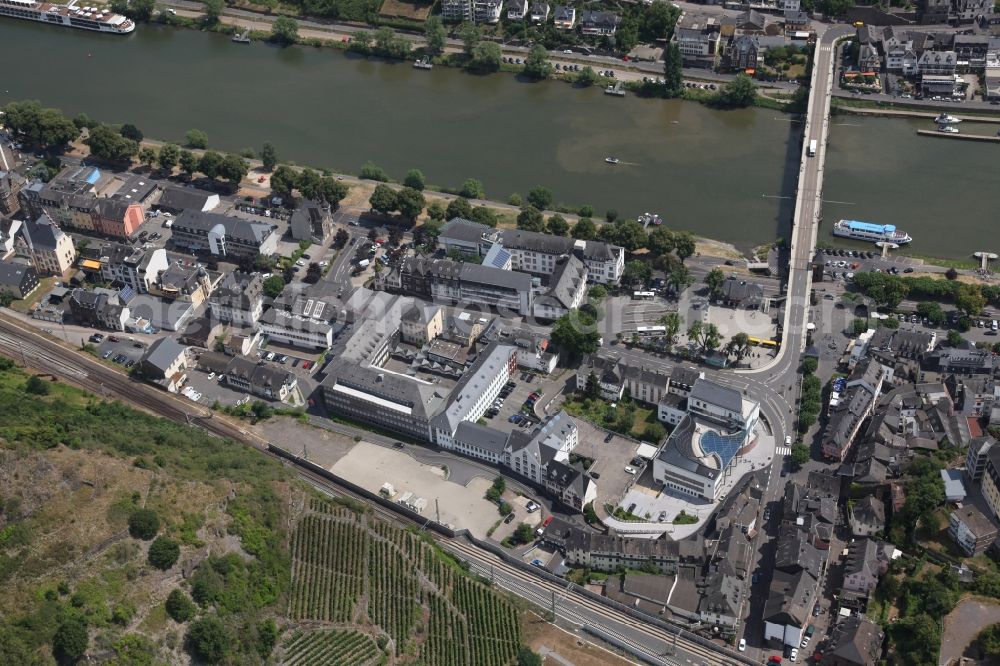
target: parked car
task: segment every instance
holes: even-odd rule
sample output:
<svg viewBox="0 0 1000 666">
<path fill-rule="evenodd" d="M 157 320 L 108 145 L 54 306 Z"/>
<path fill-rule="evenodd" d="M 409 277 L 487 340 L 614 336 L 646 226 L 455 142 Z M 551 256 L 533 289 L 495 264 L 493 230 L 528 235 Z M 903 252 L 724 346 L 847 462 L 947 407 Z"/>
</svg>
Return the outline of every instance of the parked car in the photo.
<svg viewBox="0 0 1000 666">
<path fill-rule="evenodd" d="M 532 513 L 536 511 L 541 507 L 532 501 L 529 501 L 526 506 L 526 509 L 528 513 Z"/>
<path fill-rule="evenodd" d="M 605 438 L 603 443 L 610 443 L 613 438 L 614 434 L 615 433 L 609 432 Z"/>
<path fill-rule="evenodd" d="M 745 638 L 741 638 L 738 645 L 738 650 L 741 652 L 746 651 L 747 643 Z"/>
<path fill-rule="evenodd" d="M 91 335 L 89 339 L 90 343 L 96 343 L 98 344 L 104 341 L 104 336 L 98 333 L 94 333 L 96 334 Z"/>
<path fill-rule="evenodd" d="M 627 474 L 634 475 L 638 472 L 637 471 L 636 469 L 630 466 L 626 466 L 625 465 L 624 470 Z"/>
</svg>

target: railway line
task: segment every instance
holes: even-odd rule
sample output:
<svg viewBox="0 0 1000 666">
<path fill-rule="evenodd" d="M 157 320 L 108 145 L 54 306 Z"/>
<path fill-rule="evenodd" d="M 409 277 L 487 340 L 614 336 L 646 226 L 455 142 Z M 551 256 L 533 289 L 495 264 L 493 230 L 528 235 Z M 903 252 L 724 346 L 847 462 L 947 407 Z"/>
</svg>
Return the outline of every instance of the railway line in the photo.
<svg viewBox="0 0 1000 666">
<path fill-rule="evenodd" d="M 501 587 L 544 608 L 550 608 L 555 594 L 557 616 L 582 628 L 597 628 L 597 633 L 612 637 L 637 657 L 656 666 L 715 666 L 753 662 L 732 657 L 684 637 L 681 628 L 675 633 L 654 625 L 640 622 L 628 614 L 575 592 L 572 585 L 566 587 L 531 574 L 470 543 L 463 537 L 452 538 L 434 533 L 434 537 L 445 550 L 468 563 L 474 572 L 492 580 Z M 268 450 L 268 442 L 257 435 L 193 403 L 136 381 L 84 352 L 66 347 L 0 314 L 0 352 L 23 363 L 30 369 L 54 375 L 73 385 L 98 395 L 120 399 L 156 415 L 181 423 L 199 427 L 215 435 L 249 445 L 288 464 L 292 463 Z M 426 527 L 390 510 L 304 467 L 295 465 L 298 476 L 322 492 L 351 498 L 366 503 L 378 516 L 397 524 Z"/>
</svg>

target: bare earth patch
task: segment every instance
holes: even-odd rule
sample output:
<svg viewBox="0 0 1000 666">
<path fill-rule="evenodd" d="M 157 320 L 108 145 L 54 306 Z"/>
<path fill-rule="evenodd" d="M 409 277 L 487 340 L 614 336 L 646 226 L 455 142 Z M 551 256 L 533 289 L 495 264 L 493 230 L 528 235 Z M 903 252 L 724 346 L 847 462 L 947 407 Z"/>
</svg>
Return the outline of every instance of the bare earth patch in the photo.
<svg viewBox="0 0 1000 666">
<path fill-rule="evenodd" d="M 522 626 L 524 634 L 524 642 L 536 652 L 543 653 L 545 666 L 564 666 L 568 663 L 578 666 L 626 666 L 636 663 L 619 656 L 613 652 L 594 643 L 591 638 L 582 632 L 578 634 L 566 631 L 543 620 L 532 612 L 523 615 Z"/>
<path fill-rule="evenodd" d="M 1000 622 L 1000 605 L 994 601 L 975 598 L 966 598 L 959 602 L 955 609 L 945 617 L 940 658 L 940 663 L 950 663 L 954 660 L 959 658 L 980 632 L 989 625 Z"/>
<path fill-rule="evenodd" d="M 381 16 L 410 19 L 420 21 L 426 20 L 432 8 L 433 3 L 427 4 L 421 4 L 406 2 L 399 0 L 384 0 L 379 12 Z"/>
</svg>

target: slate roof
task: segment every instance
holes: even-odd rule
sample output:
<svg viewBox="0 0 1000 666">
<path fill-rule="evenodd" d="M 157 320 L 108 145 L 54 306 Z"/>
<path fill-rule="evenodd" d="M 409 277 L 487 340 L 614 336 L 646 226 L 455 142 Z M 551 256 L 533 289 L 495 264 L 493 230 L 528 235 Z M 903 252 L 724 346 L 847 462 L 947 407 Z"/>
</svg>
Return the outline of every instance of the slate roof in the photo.
<svg viewBox="0 0 1000 666">
<path fill-rule="evenodd" d="M 186 348 L 171 337 L 165 337 L 158 339 L 151 344 L 143 357 L 143 362 L 148 364 L 161 371 L 166 369 L 172 363 L 184 352 Z"/>
<path fill-rule="evenodd" d="M 273 232 L 270 225 L 215 213 L 190 210 L 185 210 L 175 220 L 174 229 L 189 229 L 206 233 L 221 225 L 227 237 L 233 238 L 259 245 L 269 237 Z"/>
<path fill-rule="evenodd" d="M 555 299 L 564 308 L 569 309 L 573 308 L 573 299 L 582 284 L 586 283 L 587 277 L 587 268 L 581 261 L 574 256 L 570 256 L 569 258 L 557 264 L 550 280 L 550 287 L 548 295 Z"/>
<path fill-rule="evenodd" d="M 690 396 L 690 400 L 700 400 L 705 402 L 742 415 L 742 397 L 740 392 L 699 377 L 694 383 Z"/>
<path fill-rule="evenodd" d="M 212 194 L 198 189 L 185 187 L 169 186 L 164 189 L 157 206 L 159 208 L 168 208 L 174 210 L 185 210 L 202 211 L 205 207 Z"/>
<path fill-rule="evenodd" d="M 508 434 L 495 429 L 469 421 L 462 421 L 458 425 L 454 435 L 454 439 L 499 455 L 503 454 L 507 444 Z"/>
<path fill-rule="evenodd" d="M 550 254 L 570 254 L 574 248 L 574 239 L 537 232 L 514 229 L 504 229 L 501 234 L 502 243 L 506 248 L 533 251 Z"/>
<path fill-rule="evenodd" d="M 863 617 L 852 615 L 841 620 L 833 630 L 830 645 L 826 652 L 843 665 L 872 666 L 878 663 L 881 655 L 884 634 L 878 625 Z"/>
<path fill-rule="evenodd" d="M 880 531 L 885 525 L 885 507 L 882 501 L 872 496 L 868 496 L 856 502 L 853 507 L 852 514 L 855 521 L 863 525 L 875 526 Z"/>
<path fill-rule="evenodd" d="M 460 217 L 455 217 L 442 226 L 439 233 L 438 238 L 451 239 L 472 243 L 478 243 L 484 241 L 484 236 L 491 236 L 496 233 L 496 230 L 486 225 L 468 220 Z"/>
</svg>

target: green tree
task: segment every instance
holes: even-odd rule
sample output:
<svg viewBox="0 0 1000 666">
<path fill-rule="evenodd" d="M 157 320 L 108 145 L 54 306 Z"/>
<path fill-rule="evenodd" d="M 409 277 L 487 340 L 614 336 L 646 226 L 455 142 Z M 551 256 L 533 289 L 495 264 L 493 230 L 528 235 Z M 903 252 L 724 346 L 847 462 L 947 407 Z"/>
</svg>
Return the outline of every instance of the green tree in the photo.
<svg viewBox="0 0 1000 666">
<path fill-rule="evenodd" d="M 677 264 L 667 275 L 667 284 L 678 294 L 682 293 L 686 288 L 693 284 L 693 278 L 688 268 L 682 264 Z"/>
<path fill-rule="evenodd" d="M 634 220 L 626 219 L 617 221 L 612 225 L 606 225 L 600 230 L 613 242 L 621 246 L 628 252 L 633 252 L 644 247 L 647 241 L 647 235 L 642 225 Z"/>
<path fill-rule="evenodd" d="M 139 162 L 145 166 L 152 167 L 157 162 L 158 154 L 154 148 L 150 147 L 143 147 L 139 149 L 138 158 Z"/>
<path fill-rule="evenodd" d="M 272 652 L 277 642 L 280 632 L 273 618 L 268 618 L 259 622 L 256 627 L 256 638 L 255 647 L 256 651 L 262 658 L 266 660 Z"/>
<path fill-rule="evenodd" d="M 156 538 L 150 546 L 148 553 L 148 561 L 154 566 L 164 571 L 170 569 L 176 562 L 179 557 L 180 552 L 178 543 L 172 539 L 162 536 Z"/>
<path fill-rule="evenodd" d="M 150 509 L 140 508 L 131 513 L 128 520 L 129 533 L 134 538 L 144 540 L 150 540 L 154 538 L 158 532 L 160 527 L 160 522 L 156 512 Z"/>
<path fill-rule="evenodd" d="M 546 79 L 552 74 L 552 67 L 548 60 L 548 52 L 542 44 L 535 44 L 530 50 L 526 58 L 523 71 L 525 75 L 535 79 Z"/>
<path fill-rule="evenodd" d="M 187 132 L 185 136 L 185 143 L 186 147 L 194 149 L 204 149 L 208 147 L 208 136 L 206 132 L 198 129 L 192 129 Z"/>
<path fill-rule="evenodd" d="M 517 666 L 542 666 L 543 662 L 542 657 L 526 646 L 520 646 L 517 656 Z"/>
<path fill-rule="evenodd" d="M 59 109 L 42 107 L 37 100 L 14 102 L 2 107 L 4 124 L 11 133 L 28 144 L 42 148 L 60 149 L 79 135 L 80 131 L 74 123 L 63 115 Z"/>
<path fill-rule="evenodd" d="M 433 201 L 428 207 L 427 212 L 429 217 L 433 220 L 440 221 L 444 221 L 447 213 L 445 207 L 438 201 Z"/>
<path fill-rule="evenodd" d="M 395 190 L 389 186 L 384 184 L 378 184 L 370 197 L 369 202 L 372 210 L 385 214 L 387 214 L 397 210 L 397 194 Z"/>
<path fill-rule="evenodd" d="M 545 225 L 544 219 L 542 213 L 535 207 L 531 205 L 527 205 L 522 208 L 517 218 L 517 228 L 522 230 L 540 232 L 544 231 Z"/>
<path fill-rule="evenodd" d="M 547 220 L 547 229 L 548 233 L 558 236 L 566 236 L 569 230 L 569 224 L 560 214 L 554 214 Z"/>
<path fill-rule="evenodd" d="M 465 199 L 484 199 L 486 195 L 482 184 L 478 179 L 470 178 L 465 180 L 458 194 Z"/>
<path fill-rule="evenodd" d="M 664 326 L 665 330 L 665 336 L 669 344 L 673 345 L 684 323 L 683 317 L 677 312 L 668 312 L 659 319 L 660 324 Z"/>
<path fill-rule="evenodd" d="M 134 124 L 126 123 L 121 128 L 119 132 L 122 136 L 130 140 L 140 143 L 143 141 L 144 137 L 143 133 Z"/>
<path fill-rule="evenodd" d="M 800 467 L 810 460 L 810 452 L 809 447 L 801 443 L 795 443 L 791 448 L 791 459 L 795 466 L 800 468 Z"/>
<path fill-rule="evenodd" d="M 593 68 L 588 65 L 584 67 L 575 75 L 574 80 L 575 85 L 582 87 L 589 87 L 594 85 L 598 81 L 598 77 Z"/>
<path fill-rule="evenodd" d="M 978 285 L 958 284 L 954 295 L 956 307 L 961 311 L 970 316 L 978 316 L 982 311 L 987 301 Z"/>
<path fill-rule="evenodd" d="M 50 392 L 49 384 L 36 375 L 32 375 L 28 379 L 25 385 L 25 392 L 35 395 L 46 395 Z"/>
<path fill-rule="evenodd" d="M 109 126 L 102 125 L 91 130 L 87 142 L 90 146 L 91 154 L 100 159 L 115 162 L 127 162 L 137 155 L 139 148 L 138 143 L 126 138 Z"/>
<path fill-rule="evenodd" d="M 279 165 L 273 172 L 270 179 L 270 183 L 272 195 L 284 198 L 291 198 L 294 189 L 298 186 L 299 180 L 299 174 L 289 166 L 285 165 Z"/>
<path fill-rule="evenodd" d="M 674 249 L 682 262 L 684 261 L 695 253 L 696 243 L 693 235 L 689 232 L 677 232 L 674 236 Z"/>
<path fill-rule="evenodd" d="M 947 318 L 940 304 L 933 301 L 923 301 L 917 304 L 917 312 L 921 317 L 926 317 L 933 326 L 940 326 L 944 324 Z"/>
<path fill-rule="evenodd" d="M 405 187 L 396 194 L 396 207 L 402 216 L 411 220 L 415 220 L 422 212 L 426 204 L 425 198 L 419 190 L 409 187 Z"/>
<path fill-rule="evenodd" d="M 710 322 L 706 323 L 696 319 L 689 327 L 687 334 L 689 339 L 700 347 L 702 352 L 713 351 L 718 348 L 721 343 L 722 336 L 716 325 Z"/>
<path fill-rule="evenodd" d="M 197 170 L 199 160 L 197 156 L 189 150 L 184 149 L 180 151 L 178 158 L 178 163 L 183 173 L 189 177 L 194 174 Z"/>
<path fill-rule="evenodd" d="M 595 327 L 593 319 L 577 310 L 573 310 L 556 320 L 553 326 L 551 336 L 552 340 L 571 358 L 578 358 L 586 354 L 594 353 L 599 347 L 598 342 L 601 336 Z"/>
<path fill-rule="evenodd" d="M 481 39 L 481 31 L 478 25 L 468 22 L 459 26 L 457 33 L 463 44 L 464 54 L 472 56 Z"/>
<path fill-rule="evenodd" d="M 496 227 L 499 222 L 499 216 L 491 209 L 482 205 L 474 208 L 472 212 L 471 219 L 473 221 L 491 227 Z"/>
<path fill-rule="evenodd" d="M 669 254 L 674 250 L 674 233 L 665 226 L 661 225 L 656 227 L 649 234 L 646 242 L 646 246 L 654 256 L 659 256 Z"/>
<path fill-rule="evenodd" d="M 221 621 L 214 614 L 197 620 L 190 625 L 187 635 L 188 641 L 195 655 L 207 663 L 212 664 L 221 662 L 229 653 L 232 640 Z"/>
<path fill-rule="evenodd" d="M 403 185 L 422 192 L 426 186 L 426 180 L 423 173 L 418 169 L 411 169 L 406 174 L 403 181 Z"/>
<path fill-rule="evenodd" d="M 202 0 L 205 8 L 205 22 L 210 25 L 213 25 L 217 23 L 225 7 L 224 0 Z"/>
<path fill-rule="evenodd" d="M 722 286 L 726 279 L 726 278 L 722 270 L 718 268 L 714 268 L 706 275 L 705 282 L 709 291 L 709 297 L 713 300 L 718 299 L 722 293 Z"/>
<path fill-rule="evenodd" d="M 165 605 L 166 612 L 172 619 L 179 623 L 185 623 L 196 615 L 196 607 L 187 594 L 178 588 L 174 588 L 168 596 Z"/>
<path fill-rule="evenodd" d="M 832 16 L 842 16 L 855 6 L 855 0 L 822 0 L 821 5 L 825 14 Z"/>
<path fill-rule="evenodd" d="M 162 146 L 158 154 L 158 164 L 161 169 L 169 174 L 178 163 L 181 151 L 177 145 L 172 143 L 168 143 Z"/>
<path fill-rule="evenodd" d="M 281 16 L 272 23 L 271 40 L 281 44 L 293 44 L 298 41 L 298 23 L 295 19 L 285 16 Z"/>
<path fill-rule="evenodd" d="M 749 354 L 751 346 L 748 334 L 742 331 L 734 334 L 727 344 L 726 349 L 727 355 L 735 357 L 735 362 L 738 364 Z"/>
<path fill-rule="evenodd" d="M 623 285 L 635 285 L 640 283 L 644 285 L 649 281 L 652 275 L 652 270 L 648 263 L 640 260 L 633 260 L 626 263 L 623 270 L 621 281 Z"/>
<path fill-rule="evenodd" d="M 333 242 L 333 247 L 336 249 L 342 249 L 347 243 L 350 237 L 348 233 L 342 228 L 337 230 Z"/>
<path fill-rule="evenodd" d="M 536 186 L 529 191 L 526 198 L 527 202 L 539 210 L 546 210 L 552 205 L 553 199 L 552 193 L 548 188 L 541 186 Z"/>
<path fill-rule="evenodd" d="M 946 339 L 946 344 L 951 347 L 956 347 L 960 346 L 963 342 L 963 338 L 959 332 L 953 329 L 952 329 L 947 332 Z"/>
<path fill-rule="evenodd" d="M 426 41 L 427 43 L 426 47 L 429 53 L 434 54 L 438 54 L 443 52 L 446 41 L 447 34 L 439 15 L 433 15 L 426 20 L 424 28 Z"/>
<path fill-rule="evenodd" d="M 811 375 L 815 373 L 818 367 L 818 360 L 814 357 L 803 357 L 800 368 L 803 375 Z"/>
<path fill-rule="evenodd" d="M 654 422 L 646 425 L 642 435 L 642 439 L 654 443 L 659 443 L 666 435 L 666 430 L 660 423 Z"/>
<path fill-rule="evenodd" d="M 596 236 L 596 226 L 590 217 L 582 217 L 573 227 L 571 233 L 572 237 L 581 240 L 593 240 Z"/>
<path fill-rule="evenodd" d="M 584 389 L 584 393 L 586 397 L 595 400 L 600 399 L 600 388 L 598 379 L 595 373 L 592 370 L 587 377 Z"/>
<path fill-rule="evenodd" d="M 260 156 L 264 170 L 272 171 L 277 166 L 278 160 L 275 147 L 270 142 L 265 142 L 262 147 Z"/>
<path fill-rule="evenodd" d="M 713 102 L 718 106 L 725 108 L 741 108 L 752 106 L 756 99 L 756 86 L 751 78 L 744 73 L 740 73 L 731 81 L 723 85 L 714 98 Z"/>
<path fill-rule="evenodd" d="M 622 19 L 615 33 L 615 43 L 619 51 L 627 53 L 637 46 L 639 42 L 639 31 L 637 21 L 631 16 L 626 14 Z"/>
<path fill-rule="evenodd" d="M 502 54 L 501 48 L 497 43 L 490 41 L 478 43 L 473 50 L 471 60 L 469 64 L 470 69 L 480 72 L 494 72 L 499 70 L 501 62 Z"/>
<path fill-rule="evenodd" d="M 224 161 L 224 157 L 219 153 L 211 150 L 207 150 L 200 156 L 198 170 L 210 179 L 216 179 L 220 174 L 220 170 Z"/>
<path fill-rule="evenodd" d="M 647 42 L 652 42 L 656 40 L 665 38 L 668 43 L 672 43 L 671 38 L 676 23 L 680 15 L 680 11 L 671 4 L 661 0 L 656 0 L 647 6 L 640 19 L 640 39 Z"/>
<path fill-rule="evenodd" d="M 249 172 L 249 165 L 247 161 L 240 156 L 235 154 L 227 154 L 222 160 L 218 168 L 218 175 L 235 186 L 238 186 L 241 181 Z"/>
<path fill-rule="evenodd" d="M 513 540 L 518 543 L 523 544 L 532 541 L 534 534 L 532 527 L 526 523 L 521 523 L 516 528 L 513 535 Z"/>
<path fill-rule="evenodd" d="M 449 202 L 446 209 L 446 219 L 451 220 L 457 217 L 465 219 L 471 218 L 472 212 L 472 207 L 469 201 L 462 197 L 458 197 Z"/>
<path fill-rule="evenodd" d="M 70 663 L 74 663 L 81 659 L 86 651 L 89 640 L 87 626 L 84 620 L 78 617 L 67 617 L 60 622 L 52 639 L 53 653 L 58 660 Z"/>
<path fill-rule="evenodd" d="M 265 295 L 266 296 L 272 299 L 277 297 L 283 290 L 286 284 L 281 275 L 272 275 L 264 280 L 262 287 Z"/>
<path fill-rule="evenodd" d="M 359 178 L 383 182 L 388 182 L 390 179 L 384 170 L 373 163 L 369 161 L 364 164 L 359 174 Z"/>
</svg>

